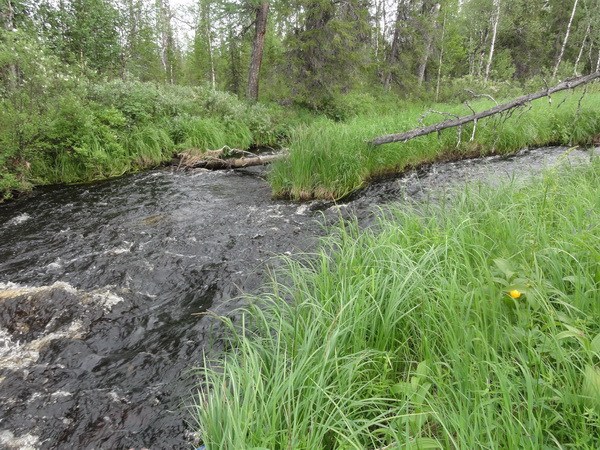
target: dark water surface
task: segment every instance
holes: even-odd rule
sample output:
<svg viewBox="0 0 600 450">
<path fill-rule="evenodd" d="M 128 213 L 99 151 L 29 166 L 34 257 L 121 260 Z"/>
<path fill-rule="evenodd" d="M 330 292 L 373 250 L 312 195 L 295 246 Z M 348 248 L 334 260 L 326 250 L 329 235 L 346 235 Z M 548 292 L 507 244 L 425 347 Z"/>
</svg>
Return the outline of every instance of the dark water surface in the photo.
<svg viewBox="0 0 600 450">
<path fill-rule="evenodd" d="M 67 449 L 192 448 L 194 437 L 185 403 L 190 401 L 195 380 L 189 370 L 201 360 L 203 350 L 215 346 L 213 320 L 196 314 L 208 310 L 226 314 L 236 304 L 227 302 L 242 292 L 257 291 L 278 254 L 313 250 L 317 237 L 326 233 L 323 224 L 335 223 L 341 216 L 355 215 L 365 224 L 373 218 L 378 206 L 393 201 L 422 200 L 468 181 L 526 178 L 551 164 L 588 161 L 591 153 L 556 148 L 525 151 L 508 159 L 496 157 L 435 165 L 423 170 L 373 184 L 341 205 L 318 202 L 303 205 L 271 200 L 269 188 L 258 172 L 176 172 L 159 170 L 91 185 L 44 188 L 30 198 L 0 206 L 0 449 Z"/>
</svg>

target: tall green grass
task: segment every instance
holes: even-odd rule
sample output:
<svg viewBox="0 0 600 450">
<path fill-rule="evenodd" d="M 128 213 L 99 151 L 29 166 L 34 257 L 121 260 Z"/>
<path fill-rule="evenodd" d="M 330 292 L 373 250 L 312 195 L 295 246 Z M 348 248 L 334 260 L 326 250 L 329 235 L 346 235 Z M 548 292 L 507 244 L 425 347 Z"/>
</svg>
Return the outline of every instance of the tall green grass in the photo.
<svg viewBox="0 0 600 450">
<path fill-rule="evenodd" d="M 600 91 L 588 92 L 580 101 L 581 93 L 563 93 L 554 96 L 552 104 L 540 99 L 530 107 L 515 110 L 512 114 L 486 119 L 479 122 L 473 135 L 473 125 L 464 126 L 459 140 L 458 129 L 450 129 L 406 142 L 373 147 L 366 143 L 377 136 L 411 129 L 420 126 L 420 118 L 430 107 L 413 105 L 399 108 L 396 113 L 376 114 L 360 116 L 343 123 L 326 120 L 319 120 L 307 126 L 298 128 L 292 136 L 289 159 L 275 163 L 270 178 L 275 196 L 296 199 L 325 198 L 336 199 L 344 196 L 362 186 L 371 178 L 401 171 L 410 166 L 429 162 L 441 158 L 458 158 L 468 156 L 510 153 L 526 147 L 550 145 L 588 145 L 600 132 Z M 431 109 L 458 115 L 468 115 L 472 111 L 465 106 L 449 105 L 434 105 Z M 435 113 L 427 116 L 423 124 L 430 124 L 448 118 Z M 494 106 L 490 101 L 480 101 L 471 106 L 478 111 Z"/>
<path fill-rule="evenodd" d="M 600 194 L 600 160 L 587 167 L 547 173 L 544 178 L 524 187 L 515 184 L 499 189 L 470 186 L 449 204 L 428 204 L 409 209 L 395 209 L 384 216 L 376 227 L 360 231 L 356 224 L 343 225 L 308 261 L 289 260 L 284 275 L 246 309 L 239 322 L 222 319 L 231 331 L 231 349 L 216 360 L 206 361 L 195 409 L 200 435 L 208 449 L 476 449 L 600 448 Z M 518 299 L 508 294 L 519 290 Z"/>
</svg>

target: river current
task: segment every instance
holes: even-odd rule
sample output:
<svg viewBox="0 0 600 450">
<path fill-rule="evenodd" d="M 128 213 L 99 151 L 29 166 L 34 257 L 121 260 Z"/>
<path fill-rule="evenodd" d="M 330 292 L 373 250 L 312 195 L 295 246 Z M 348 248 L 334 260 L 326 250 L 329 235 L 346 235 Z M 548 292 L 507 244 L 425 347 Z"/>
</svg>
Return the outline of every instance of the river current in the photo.
<svg viewBox="0 0 600 450">
<path fill-rule="evenodd" d="M 221 172 L 157 170 L 89 185 L 63 186 L 40 188 L 32 196 L 0 206 L 0 449 L 169 449 L 192 448 L 197 437 L 189 407 L 197 380 L 192 369 L 201 363 L 203 352 L 219 351 L 219 328 L 211 314 L 232 314 L 242 292 L 257 292 L 268 278 L 269 270 L 280 263 L 277 255 L 313 251 L 319 237 L 342 218 L 355 217 L 367 227 L 385 204 L 415 202 L 446 195 L 454 187 L 471 181 L 497 182 L 509 179 L 525 180 L 548 166 L 589 162 L 591 151 L 548 148 L 523 151 L 509 158 L 492 157 L 434 165 L 370 185 L 341 204 L 316 201 L 304 204 L 272 200 L 263 169 Z"/>
</svg>

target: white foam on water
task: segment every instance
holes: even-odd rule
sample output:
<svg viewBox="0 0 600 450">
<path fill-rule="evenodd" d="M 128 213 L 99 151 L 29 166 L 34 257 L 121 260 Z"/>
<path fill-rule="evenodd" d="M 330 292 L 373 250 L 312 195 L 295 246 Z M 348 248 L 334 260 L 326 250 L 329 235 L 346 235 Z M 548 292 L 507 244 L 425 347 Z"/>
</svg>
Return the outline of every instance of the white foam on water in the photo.
<svg viewBox="0 0 600 450">
<path fill-rule="evenodd" d="M 22 213 L 18 215 L 9 220 L 6 224 L 10 226 L 19 225 L 31 219 L 32 218 L 29 214 L 25 213 Z"/>
<path fill-rule="evenodd" d="M 11 431 L 7 430 L 2 430 L 0 433 L 0 443 L 3 447 L 7 449 L 24 450 L 36 450 L 39 446 L 39 437 L 31 434 L 27 434 L 17 437 Z"/>
<path fill-rule="evenodd" d="M 103 252 L 103 254 L 114 255 L 118 255 L 128 253 L 130 253 L 133 246 L 133 242 L 123 241 L 123 245 Z"/>
<path fill-rule="evenodd" d="M 0 368 L 15 370 L 24 369 L 38 361 L 41 350 L 52 341 L 59 339 L 82 339 L 85 329 L 82 321 L 74 320 L 69 324 L 55 331 L 46 334 L 27 342 L 22 342 L 14 337 L 7 329 L 0 327 Z M 100 289 L 90 292 L 80 291 L 68 283 L 58 281 L 49 286 L 33 287 L 24 286 L 11 282 L 0 282 L 0 302 L 11 298 L 59 289 L 67 293 L 77 296 L 82 303 L 97 307 L 109 312 L 116 305 L 124 301 L 124 299 L 112 292 L 107 288 Z M 62 393 L 58 392 L 52 395 L 63 395 Z M 43 302 L 44 298 L 38 300 Z"/>
<path fill-rule="evenodd" d="M 28 342 L 22 343 L 13 339 L 12 335 L 5 329 L 0 326 L 0 367 L 12 370 L 20 370 L 37 362 L 41 349 L 54 340 L 66 338 L 69 339 L 81 339 L 84 327 L 81 321 L 75 319 L 69 326 Z"/>
<path fill-rule="evenodd" d="M 301 204 L 296 210 L 295 214 L 298 215 L 305 215 L 306 213 L 309 209 L 309 205 L 307 204 Z"/>
<path fill-rule="evenodd" d="M 59 256 L 55 261 L 51 263 L 46 266 L 46 269 L 53 270 L 58 270 L 62 268 L 63 267 L 63 263 L 61 258 Z"/>
<path fill-rule="evenodd" d="M 102 307 L 107 312 L 111 310 L 116 305 L 124 301 L 123 298 L 113 293 L 110 290 L 106 289 L 92 292 L 91 295 L 94 305 Z"/>
<path fill-rule="evenodd" d="M 17 289 L 22 288 L 22 286 L 16 283 L 8 281 L 9 282 L 0 282 L 0 290 L 13 290 Z"/>
<path fill-rule="evenodd" d="M 58 281 L 49 286 L 31 287 L 25 286 L 10 282 L 4 282 L 0 283 L 0 300 L 25 295 L 30 295 L 36 293 L 48 291 L 55 289 L 59 289 L 73 295 L 79 295 L 84 303 L 90 303 L 103 307 L 106 311 L 110 311 L 116 304 L 121 303 L 124 299 L 110 291 L 110 286 L 87 293 L 79 290 L 67 282 Z M 60 264 L 56 262 L 49 265 Z"/>
<path fill-rule="evenodd" d="M 55 398 L 56 397 L 68 397 L 74 395 L 70 392 L 64 391 L 57 391 L 53 393 L 52 392 L 51 397 Z"/>
</svg>

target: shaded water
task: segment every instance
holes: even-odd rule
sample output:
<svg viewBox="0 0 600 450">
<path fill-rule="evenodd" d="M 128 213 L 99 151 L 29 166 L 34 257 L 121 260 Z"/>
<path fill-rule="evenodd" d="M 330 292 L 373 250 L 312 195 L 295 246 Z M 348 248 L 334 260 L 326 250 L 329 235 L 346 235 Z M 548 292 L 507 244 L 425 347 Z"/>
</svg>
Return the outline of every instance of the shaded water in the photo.
<svg viewBox="0 0 600 450">
<path fill-rule="evenodd" d="M 225 314 L 236 305 L 227 301 L 243 291 L 255 291 L 261 285 L 276 254 L 311 250 L 325 223 L 335 223 L 341 216 L 355 215 L 365 224 L 376 214 L 376 206 L 392 201 L 419 200 L 445 192 L 446 188 L 474 179 L 495 180 L 532 175 L 551 163 L 589 160 L 589 153 L 555 148 L 526 151 L 509 158 L 488 158 L 436 165 L 369 186 L 341 205 L 318 202 L 303 205 L 270 200 L 270 189 L 261 177 L 261 171 L 233 172 L 178 172 L 159 170 L 87 186 L 53 187 L 39 190 L 34 197 L 0 207 L 0 448 L 190 448 L 194 439 L 185 404 L 190 399 L 195 381 L 189 369 L 200 362 L 202 351 L 216 345 L 211 325 L 215 322 L 196 314 L 210 309 Z"/>
</svg>

